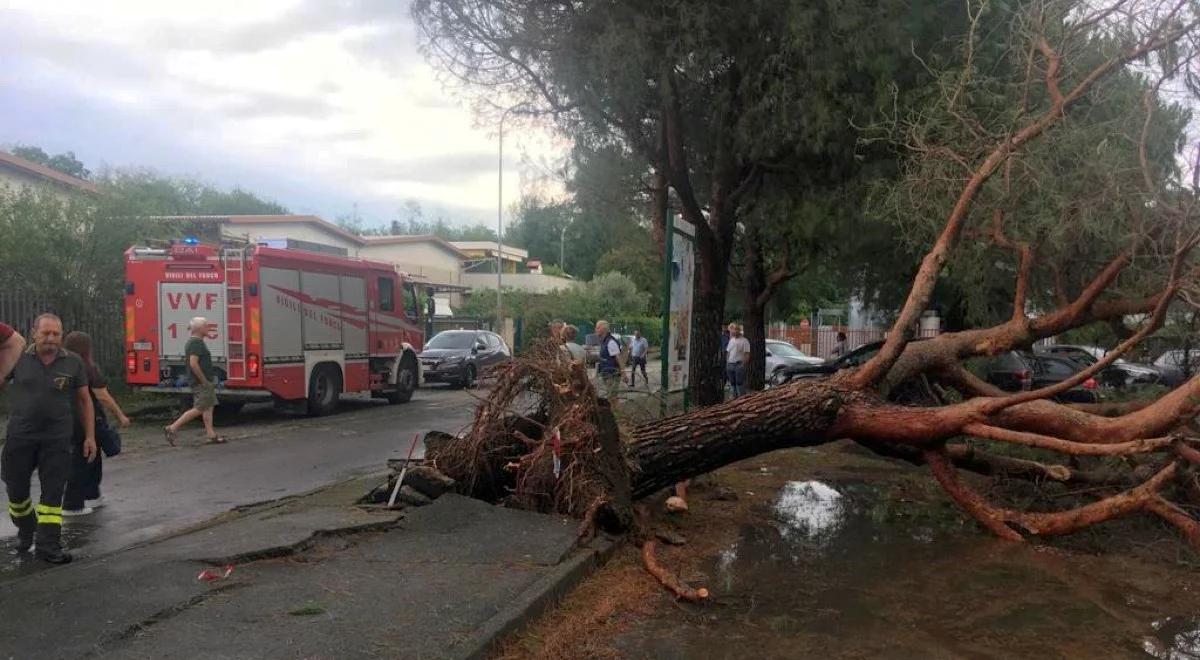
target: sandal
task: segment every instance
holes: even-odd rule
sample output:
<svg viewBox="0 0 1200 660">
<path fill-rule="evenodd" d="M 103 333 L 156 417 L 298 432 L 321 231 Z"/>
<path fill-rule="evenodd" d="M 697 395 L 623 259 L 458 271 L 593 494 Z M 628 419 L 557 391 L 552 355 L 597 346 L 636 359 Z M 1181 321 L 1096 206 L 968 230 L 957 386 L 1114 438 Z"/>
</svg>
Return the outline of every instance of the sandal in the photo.
<svg viewBox="0 0 1200 660">
<path fill-rule="evenodd" d="M 168 427 L 164 427 L 163 430 L 166 441 L 170 446 L 175 447 L 176 445 L 176 434 Z"/>
<path fill-rule="evenodd" d="M 220 435 L 216 435 L 207 438 L 207 444 L 224 444 L 228 441 L 224 437 Z"/>
</svg>

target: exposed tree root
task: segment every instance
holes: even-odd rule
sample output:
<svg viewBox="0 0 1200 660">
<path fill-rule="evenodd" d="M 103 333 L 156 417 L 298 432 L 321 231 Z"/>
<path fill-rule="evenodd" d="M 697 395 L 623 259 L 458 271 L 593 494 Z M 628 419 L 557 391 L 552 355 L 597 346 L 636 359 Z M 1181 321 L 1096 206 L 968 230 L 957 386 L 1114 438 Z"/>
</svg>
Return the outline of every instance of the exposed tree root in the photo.
<svg viewBox="0 0 1200 660">
<path fill-rule="evenodd" d="M 656 544 L 654 540 L 646 539 L 642 545 L 642 557 L 645 568 L 652 575 L 665 587 L 681 599 L 693 602 L 699 602 L 708 598 L 710 594 L 706 588 L 693 588 L 684 583 L 672 573 L 658 564 L 655 554 Z"/>
</svg>

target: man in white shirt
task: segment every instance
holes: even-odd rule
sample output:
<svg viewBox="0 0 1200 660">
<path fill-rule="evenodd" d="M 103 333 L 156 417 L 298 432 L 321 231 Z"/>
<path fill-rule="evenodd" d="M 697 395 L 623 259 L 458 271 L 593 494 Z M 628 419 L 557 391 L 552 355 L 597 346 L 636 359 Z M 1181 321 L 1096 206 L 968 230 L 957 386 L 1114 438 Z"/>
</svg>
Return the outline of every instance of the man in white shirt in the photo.
<svg viewBox="0 0 1200 660">
<path fill-rule="evenodd" d="M 745 371 L 750 358 L 750 345 L 747 339 L 743 336 L 741 326 L 732 322 L 729 326 L 730 338 L 726 352 L 726 369 L 727 379 L 731 386 L 734 398 L 741 396 L 744 392 Z"/>
<path fill-rule="evenodd" d="M 630 342 L 630 358 L 631 374 L 630 387 L 636 387 L 636 376 L 637 370 L 640 366 L 644 381 L 648 388 L 648 377 L 646 368 L 648 348 L 648 340 L 642 336 L 640 330 L 635 330 L 633 339 Z"/>
</svg>

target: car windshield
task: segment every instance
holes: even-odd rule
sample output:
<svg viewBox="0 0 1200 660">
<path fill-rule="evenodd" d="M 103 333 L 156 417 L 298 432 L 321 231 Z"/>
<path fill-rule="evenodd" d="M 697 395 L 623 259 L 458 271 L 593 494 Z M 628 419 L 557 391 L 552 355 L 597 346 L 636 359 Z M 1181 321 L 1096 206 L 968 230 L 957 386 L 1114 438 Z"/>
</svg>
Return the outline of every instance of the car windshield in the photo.
<svg viewBox="0 0 1200 660">
<path fill-rule="evenodd" d="M 454 332 L 444 332 L 437 335 L 425 345 L 425 349 L 469 349 L 474 345 L 476 336 L 474 333 Z"/>
<path fill-rule="evenodd" d="M 767 347 L 775 356 L 790 357 L 795 357 L 800 358 L 807 357 L 807 355 L 787 342 L 768 342 Z"/>
</svg>

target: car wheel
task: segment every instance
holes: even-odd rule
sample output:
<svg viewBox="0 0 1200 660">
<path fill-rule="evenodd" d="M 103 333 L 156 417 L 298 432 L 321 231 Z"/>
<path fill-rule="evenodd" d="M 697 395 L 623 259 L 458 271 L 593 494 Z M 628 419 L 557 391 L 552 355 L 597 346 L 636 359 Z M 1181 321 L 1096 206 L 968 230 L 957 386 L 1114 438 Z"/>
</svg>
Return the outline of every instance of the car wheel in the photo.
<svg viewBox="0 0 1200 660">
<path fill-rule="evenodd" d="M 476 383 L 476 369 L 474 365 L 467 365 L 464 371 L 461 383 L 461 387 L 465 389 L 469 389 L 474 387 Z"/>
<path fill-rule="evenodd" d="M 772 373 L 770 379 L 770 384 L 773 386 L 778 386 L 786 383 L 788 380 L 786 373 L 782 367 L 778 367 Z"/>
</svg>

